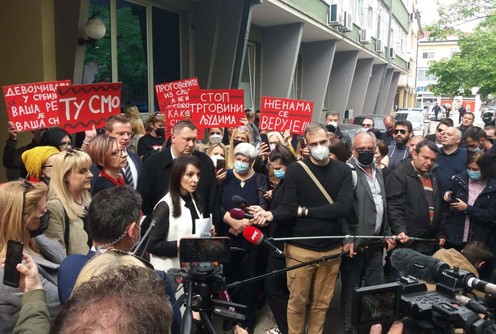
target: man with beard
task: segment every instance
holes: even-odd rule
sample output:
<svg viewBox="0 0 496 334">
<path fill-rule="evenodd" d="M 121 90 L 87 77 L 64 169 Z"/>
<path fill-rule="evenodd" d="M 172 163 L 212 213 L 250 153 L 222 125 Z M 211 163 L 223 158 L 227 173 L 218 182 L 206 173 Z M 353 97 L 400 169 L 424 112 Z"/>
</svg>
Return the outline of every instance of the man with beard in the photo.
<svg viewBox="0 0 496 334">
<path fill-rule="evenodd" d="M 390 170 L 394 170 L 400 163 L 404 159 L 409 155 L 407 144 L 413 134 L 413 128 L 411 122 L 406 120 L 398 120 L 395 125 L 395 140 L 394 144 L 389 146 L 389 154 L 388 152 L 389 160 L 389 166 Z"/>
<path fill-rule="evenodd" d="M 391 234 L 387 216 L 385 189 L 382 172 L 374 163 L 374 154 L 376 146 L 376 138 L 371 132 L 363 132 L 356 135 L 353 140 L 352 157 L 348 163 L 356 175 L 356 184 L 354 192 L 352 211 L 346 220 L 352 235 L 370 235 L 379 236 Z M 382 263 L 384 246 L 388 251 L 393 249 L 395 245 L 394 241 L 390 239 L 355 239 L 354 249 L 358 252 L 354 257 L 343 257 L 340 268 L 342 277 L 341 304 L 341 311 L 343 315 L 345 333 L 354 333 L 351 324 L 351 316 L 352 306 L 349 302 L 352 298 L 354 288 L 362 287 L 362 280 L 365 286 L 375 285 L 384 283 L 384 271 Z"/>
</svg>

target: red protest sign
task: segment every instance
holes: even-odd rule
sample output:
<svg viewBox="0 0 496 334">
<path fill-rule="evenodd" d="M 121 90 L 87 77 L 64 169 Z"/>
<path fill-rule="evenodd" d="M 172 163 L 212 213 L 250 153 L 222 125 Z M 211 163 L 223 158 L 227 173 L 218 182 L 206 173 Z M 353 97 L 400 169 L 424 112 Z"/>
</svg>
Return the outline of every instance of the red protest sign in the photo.
<svg viewBox="0 0 496 334">
<path fill-rule="evenodd" d="M 59 101 L 58 99 L 59 109 L 60 127 L 70 133 L 75 133 L 91 129 L 94 124 L 96 128 L 103 127 L 107 119 L 113 115 L 120 114 L 121 110 L 121 83 L 101 83 L 97 84 L 75 85 L 70 86 L 60 87 L 58 89 Z"/>
<path fill-rule="evenodd" d="M 178 121 L 188 119 L 186 114 L 190 111 L 189 100 L 189 91 L 200 90 L 198 78 L 195 77 L 187 79 L 159 84 L 155 85 L 155 90 L 160 110 L 166 117 L 166 124 L 167 134 L 169 135 L 172 128 Z"/>
<path fill-rule="evenodd" d="M 259 124 L 261 130 L 277 131 L 282 132 L 288 130 L 293 134 L 304 134 L 305 127 L 312 121 L 313 101 L 309 101 L 274 97 L 267 97 L 263 96 L 261 104 L 261 111 Z"/>
<path fill-rule="evenodd" d="M 242 125 L 241 118 L 245 117 L 244 110 L 244 89 L 231 89 L 229 90 L 199 90 L 190 92 L 191 121 L 200 129 L 216 127 L 232 127 Z"/>
<path fill-rule="evenodd" d="M 57 87 L 62 86 L 67 86 L 71 84 L 71 80 L 62 80 L 64 81 L 43 82 L 4 86 L 3 88 L 4 96 L 9 120 L 13 122 L 18 132 L 22 132 L 49 127 L 58 126 L 59 124 L 57 96 Z"/>
</svg>

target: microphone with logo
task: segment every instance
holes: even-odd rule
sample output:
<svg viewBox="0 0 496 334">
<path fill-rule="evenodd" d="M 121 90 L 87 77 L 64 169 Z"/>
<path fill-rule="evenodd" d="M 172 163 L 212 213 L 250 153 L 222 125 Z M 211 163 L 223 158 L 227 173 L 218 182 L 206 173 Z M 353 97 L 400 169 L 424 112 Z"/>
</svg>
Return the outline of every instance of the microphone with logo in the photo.
<svg viewBox="0 0 496 334">
<path fill-rule="evenodd" d="M 243 231 L 243 235 L 246 240 L 251 243 L 257 245 L 263 244 L 265 246 L 275 251 L 277 254 L 285 256 L 284 252 L 279 249 L 265 238 L 263 233 L 257 228 L 251 225 L 246 227 Z"/>
</svg>

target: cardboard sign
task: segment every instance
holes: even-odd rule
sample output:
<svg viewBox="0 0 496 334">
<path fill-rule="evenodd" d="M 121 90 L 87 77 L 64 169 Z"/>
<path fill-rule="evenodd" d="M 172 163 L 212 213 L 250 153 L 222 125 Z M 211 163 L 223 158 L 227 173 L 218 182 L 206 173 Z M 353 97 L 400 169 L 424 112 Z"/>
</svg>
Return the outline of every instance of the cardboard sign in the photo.
<svg viewBox="0 0 496 334">
<path fill-rule="evenodd" d="M 16 85 L 4 86 L 3 91 L 9 120 L 13 122 L 18 132 L 24 132 L 32 130 L 58 126 L 59 122 L 57 87 L 62 86 L 67 86 L 71 85 L 71 80 L 62 80 L 64 81 L 42 82 Z"/>
<path fill-rule="evenodd" d="M 227 127 L 242 126 L 241 118 L 245 117 L 244 110 L 244 89 L 231 89 L 229 90 L 199 90 L 190 92 L 191 121 L 198 127 L 199 131 L 206 128 L 221 127 L 219 128 Z"/>
<path fill-rule="evenodd" d="M 196 77 L 187 79 L 155 85 L 155 90 L 160 111 L 166 116 L 166 135 L 169 136 L 173 126 L 179 121 L 187 119 L 186 113 L 190 111 L 189 98 L 189 91 L 200 90 L 198 79 Z"/>
<path fill-rule="evenodd" d="M 306 126 L 312 122 L 313 101 L 309 101 L 274 97 L 262 97 L 260 119 L 259 124 L 261 130 L 276 131 L 283 132 L 288 130 L 293 134 L 298 134 L 303 135 Z"/>
<path fill-rule="evenodd" d="M 110 116 L 120 114 L 121 112 L 121 83 L 100 83 L 98 84 L 91 84 L 60 87 L 58 89 L 59 101 L 58 99 L 59 109 L 60 126 L 70 134 L 91 129 L 93 125 L 98 128 L 104 126 L 106 121 Z"/>
</svg>

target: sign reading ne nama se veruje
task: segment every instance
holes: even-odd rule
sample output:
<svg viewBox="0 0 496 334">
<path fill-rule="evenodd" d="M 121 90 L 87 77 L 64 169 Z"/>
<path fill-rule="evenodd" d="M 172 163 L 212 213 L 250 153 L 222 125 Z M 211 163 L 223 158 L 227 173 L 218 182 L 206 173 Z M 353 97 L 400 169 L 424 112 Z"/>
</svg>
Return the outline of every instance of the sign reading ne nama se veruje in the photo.
<svg viewBox="0 0 496 334">
<path fill-rule="evenodd" d="M 314 103 L 310 101 L 273 97 L 269 97 L 263 96 L 261 103 L 261 111 L 259 125 L 261 130 L 275 131 L 284 132 L 288 130 L 293 134 L 298 134 L 303 135 L 307 125 L 311 123 Z"/>
<path fill-rule="evenodd" d="M 18 132 L 23 132 L 50 127 L 59 126 L 59 121 L 58 102 L 57 87 L 72 85 L 70 80 L 61 80 L 63 81 L 41 82 L 3 86 L 3 90 L 9 121 L 13 122 Z"/>
<path fill-rule="evenodd" d="M 59 126 L 70 133 L 91 129 L 93 125 L 99 127 L 103 126 L 107 118 L 120 112 L 121 101 L 120 103 L 121 83 L 111 83 L 80 85 L 71 85 L 71 80 L 33 83 L 5 86 L 3 90 L 9 118 L 14 124 L 18 132 L 23 132 L 50 127 Z"/>
</svg>

